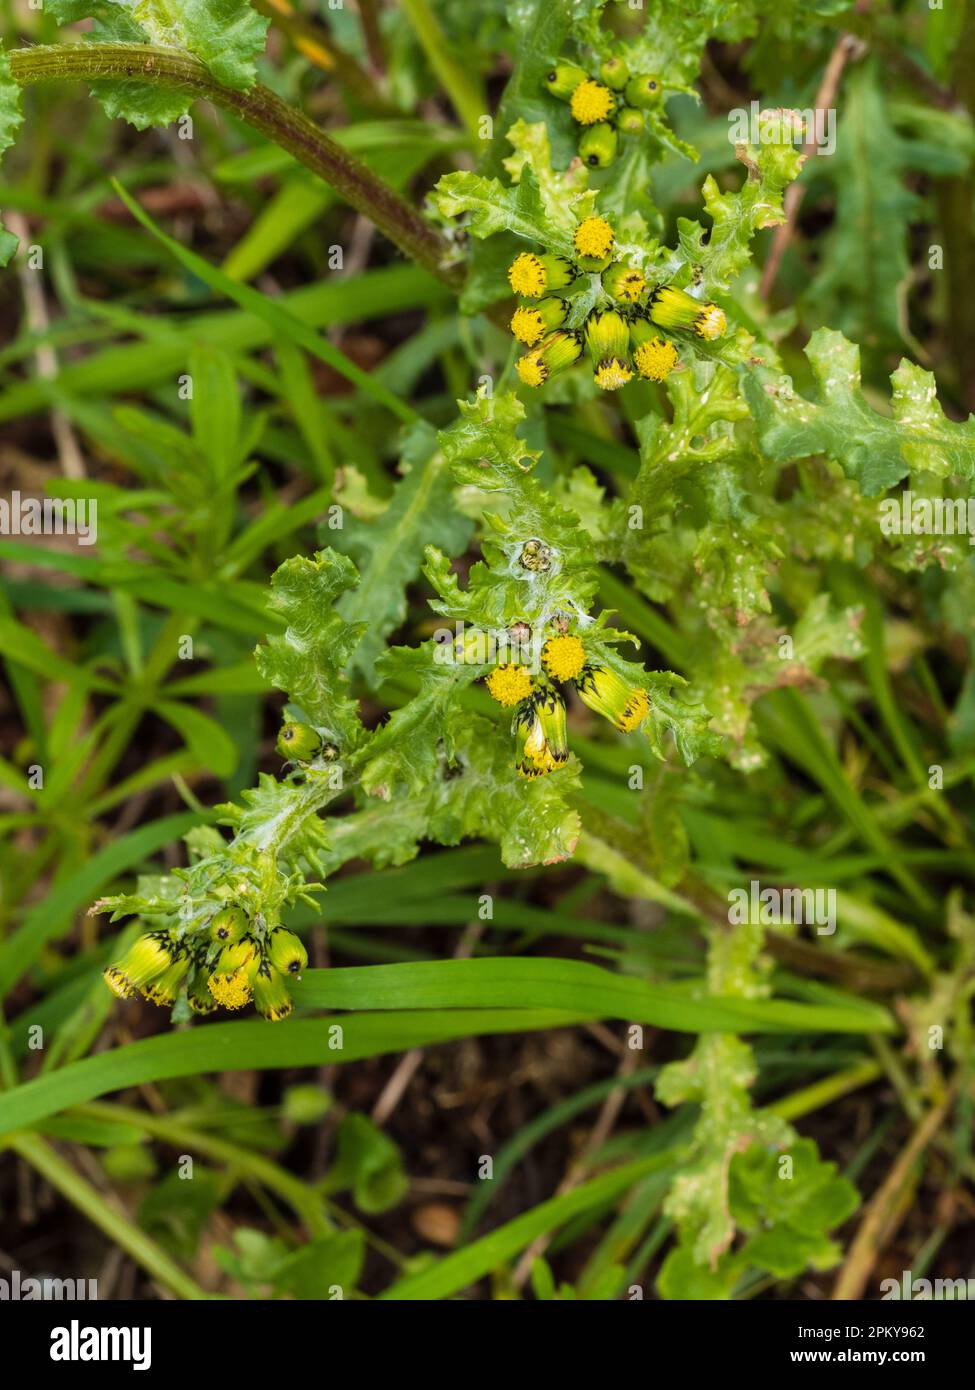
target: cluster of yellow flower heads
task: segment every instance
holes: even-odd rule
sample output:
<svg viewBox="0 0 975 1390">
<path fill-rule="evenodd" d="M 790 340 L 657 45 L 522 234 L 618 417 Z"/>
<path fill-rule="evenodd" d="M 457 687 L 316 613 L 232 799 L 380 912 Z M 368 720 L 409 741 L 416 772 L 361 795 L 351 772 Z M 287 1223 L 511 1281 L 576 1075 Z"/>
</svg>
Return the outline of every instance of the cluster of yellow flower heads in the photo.
<svg viewBox="0 0 975 1390">
<path fill-rule="evenodd" d="M 557 63 L 546 75 L 545 87 L 553 95 L 569 104 L 573 118 L 582 128 L 578 149 L 580 158 L 591 168 L 606 168 L 616 156 L 620 137 L 640 134 L 644 128 L 646 111 L 660 103 L 663 95 L 661 84 L 655 76 L 647 74 L 631 75 L 627 62 L 619 57 L 610 57 L 601 62 L 597 78 L 587 74 L 583 68 L 568 62 Z"/>
<path fill-rule="evenodd" d="M 633 379 L 634 373 L 649 381 L 663 381 L 679 363 L 678 348 L 664 330 L 682 330 L 708 341 L 723 336 L 728 324 L 722 309 L 669 284 L 650 287 L 640 268 L 613 258 L 617 248 L 614 230 L 606 219 L 591 214 L 578 224 L 573 236 L 574 259 L 558 255 L 523 252 L 509 265 L 508 280 L 519 301 L 510 323 L 512 334 L 529 349 L 517 362 L 518 377 L 527 386 L 536 387 L 577 362 L 586 347 L 593 361 L 595 383 L 603 390 L 617 390 Z M 568 292 L 581 275 L 601 276 L 601 288 L 611 305 L 591 310 L 579 332 L 564 328 L 572 302 Z"/>
<path fill-rule="evenodd" d="M 137 993 L 159 1006 L 172 1007 L 182 991 L 192 1011 L 205 1016 L 221 1006 L 234 1011 L 253 1001 L 260 1015 L 275 1022 L 287 1017 L 294 1008 L 287 981 L 298 978 L 309 960 L 304 945 L 294 933 L 280 926 L 271 928 L 256 915 L 253 922 L 240 906 L 216 905 L 210 920 L 189 933 L 168 927 L 152 930 L 140 936 L 122 959 L 104 970 L 104 979 L 111 990 L 123 1000 Z M 281 727 L 277 742 L 278 751 L 300 769 L 335 761 L 338 750 L 309 725 L 290 720 Z M 225 885 L 215 896 L 247 900 L 247 884 Z"/>
<path fill-rule="evenodd" d="M 491 697 L 504 707 L 515 709 L 514 726 L 519 742 L 518 775 L 528 778 L 539 777 L 563 766 L 569 755 L 565 702 L 559 686 L 574 689 L 586 705 L 613 723 L 621 732 L 633 732 L 649 713 L 649 699 L 645 689 L 629 685 L 608 667 L 588 661 L 583 641 L 575 634 L 558 632 L 547 638 L 540 653 L 544 673 L 534 673 L 525 665 L 510 661 L 497 665 L 485 679 Z"/>
<path fill-rule="evenodd" d="M 241 908 L 226 906 L 217 909 L 206 927 L 181 937 L 177 930 L 166 927 L 150 931 L 139 937 L 121 960 L 106 969 L 103 976 L 110 989 L 123 1000 L 137 993 L 159 1006 L 172 1007 L 183 988 L 190 1007 L 196 1014 L 210 1014 L 220 1005 L 235 1011 L 253 1000 L 260 1014 L 273 1022 L 289 1016 L 294 1006 L 286 982 L 298 977 L 307 964 L 307 952 L 297 935 L 280 926 L 259 937 Z"/>
</svg>

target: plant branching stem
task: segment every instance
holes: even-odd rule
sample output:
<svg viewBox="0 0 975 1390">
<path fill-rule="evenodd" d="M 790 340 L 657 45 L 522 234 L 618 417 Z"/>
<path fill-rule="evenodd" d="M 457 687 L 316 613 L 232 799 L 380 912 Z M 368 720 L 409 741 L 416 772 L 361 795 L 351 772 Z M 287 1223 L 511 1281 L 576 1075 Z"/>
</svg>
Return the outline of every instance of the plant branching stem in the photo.
<svg viewBox="0 0 975 1390">
<path fill-rule="evenodd" d="M 56 80 L 139 81 L 187 93 L 191 97 L 211 101 L 266 136 L 335 189 L 344 200 L 374 223 L 399 249 L 456 292 L 464 281 L 462 266 L 450 263 L 450 247 L 415 208 L 305 116 L 260 83 L 242 92 L 221 86 L 198 59 L 177 49 L 138 44 L 86 43 L 25 48 L 10 53 L 12 76 L 23 86 Z"/>
</svg>

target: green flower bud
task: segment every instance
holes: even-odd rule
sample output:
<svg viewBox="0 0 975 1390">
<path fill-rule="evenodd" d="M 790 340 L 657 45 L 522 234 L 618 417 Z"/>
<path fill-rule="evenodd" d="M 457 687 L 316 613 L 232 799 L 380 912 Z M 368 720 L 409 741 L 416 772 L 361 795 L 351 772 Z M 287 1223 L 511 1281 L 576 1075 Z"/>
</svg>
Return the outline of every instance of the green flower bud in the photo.
<svg viewBox="0 0 975 1390">
<path fill-rule="evenodd" d="M 143 986 L 141 991 L 146 999 L 159 1006 L 170 1007 L 175 1003 L 176 995 L 181 984 L 190 967 L 190 959 L 184 951 L 167 967 L 164 972 Z"/>
<path fill-rule="evenodd" d="M 215 914 L 209 925 L 209 933 L 212 940 L 222 945 L 235 944 L 245 932 L 247 925 L 247 919 L 243 911 L 235 907 L 225 907 Z"/>
<path fill-rule="evenodd" d="M 276 747 L 280 755 L 285 759 L 301 762 L 308 762 L 318 754 L 322 745 L 322 740 L 316 731 L 309 725 L 290 721 L 284 725 L 279 733 Z"/>
<path fill-rule="evenodd" d="M 580 158 L 591 168 L 606 168 L 616 156 L 618 141 L 617 131 L 610 123 L 601 123 L 590 127 L 581 136 L 578 149 Z"/>
<path fill-rule="evenodd" d="M 625 100 L 628 105 L 642 109 L 647 109 L 658 104 L 662 97 L 662 88 L 657 78 L 651 75 L 633 76 L 625 85 L 624 94 Z"/>
<path fill-rule="evenodd" d="M 552 553 L 551 548 L 535 537 L 525 542 L 519 556 L 519 562 L 523 568 L 533 572 L 547 572 L 551 567 Z"/>
<path fill-rule="evenodd" d="M 187 987 L 187 1000 L 192 1011 L 199 1015 L 207 1015 L 216 1011 L 217 1002 L 209 990 L 206 971 L 196 965 L 191 973 Z"/>
<path fill-rule="evenodd" d="M 298 976 L 308 963 L 308 954 L 299 937 L 285 928 L 276 928 L 269 936 L 267 946 L 267 952 L 271 965 L 283 975 L 291 975 Z"/>
<path fill-rule="evenodd" d="M 693 331 L 701 338 L 709 341 L 723 335 L 727 328 L 727 320 L 725 314 L 717 305 L 696 299 L 682 290 L 667 285 L 656 288 L 651 294 L 647 312 L 653 322 L 665 328 L 679 328 Z"/>
<path fill-rule="evenodd" d="M 286 1017 L 292 1012 L 293 1002 L 288 992 L 285 980 L 281 973 L 265 958 L 261 962 L 253 978 L 253 992 L 255 1004 L 260 1014 L 271 1021 L 278 1021 Z"/>
<path fill-rule="evenodd" d="M 609 87 L 615 91 L 620 91 L 625 87 L 629 77 L 629 67 L 621 57 L 611 57 L 606 59 L 601 63 L 599 73 L 601 80 Z"/>
<path fill-rule="evenodd" d="M 626 321 L 619 312 L 613 309 L 603 309 L 592 312 L 586 320 L 585 331 L 586 344 L 595 366 L 610 357 L 624 357 L 628 355 L 629 345 L 629 333 Z"/>
<path fill-rule="evenodd" d="M 643 111 L 629 106 L 623 106 L 617 112 L 615 118 L 615 124 L 621 135 L 638 135 L 643 132 L 645 121 Z"/>
<path fill-rule="evenodd" d="M 614 299 L 624 304 L 637 304 L 647 288 L 643 273 L 637 268 L 617 261 L 602 274 L 603 289 Z"/>
<path fill-rule="evenodd" d="M 577 87 L 587 78 L 586 71 L 574 64 L 566 62 L 559 62 L 546 74 L 545 81 L 546 89 L 553 95 L 562 100 L 568 101 Z"/>
<path fill-rule="evenodd" d="M 148 982 L 168 969 L 177 955 L 178 947 L 168 930 L 156 930 L 139 936 L 121 960 L 104 971 L 103 978 L 110 989 L 120 998 L 129 998 L 137 991 L 141 991 Z"/>
</svg>

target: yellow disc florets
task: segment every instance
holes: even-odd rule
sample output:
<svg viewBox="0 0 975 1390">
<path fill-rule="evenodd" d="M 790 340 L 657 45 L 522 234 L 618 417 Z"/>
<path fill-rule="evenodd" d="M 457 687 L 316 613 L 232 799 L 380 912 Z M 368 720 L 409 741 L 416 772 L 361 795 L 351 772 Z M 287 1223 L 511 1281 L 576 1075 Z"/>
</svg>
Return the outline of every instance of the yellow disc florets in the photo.
<svg viewBox="0 0 975 1390">
<path fill-rule="evenodd" d="M 656 337 L 637 346 L 633 354 L 635 364 L 641 377 L 654 381 L 664 381 L 677 364 L 678 354 L 674 344 L 660 337 Z"/>
<path fill-rule="evenodd" d="M 613 358 L 601 363 L 596 370 L 594 379 L 597 385 L 604 390 L 617 390 L 629 383 L 633 374 L 630 368 L 621 359 Z"/>
<path fill-rule="evenodd" d="M 702 338 L 709 341 L 722 336 L 727 328 L 727 320 L 724 311 L 715 304 L 707 304 L 696 320 L 694 326 L 695 332 Z"/>
<path fill-rule="evenodd" d="M 244 971 L 239 969 L 226 974 L 212 974 L 208 980 L 208 987 L 217 1003 L 231 1010 L 239 1009 L 248 1003 L 253 995 L 251 985 Z"/>
<path fill-rule="evenodd" d="M 574 243 L 577 254 L 584 256 L 598 258 L 606 257 L 612 248 L 614 240 L 613 229 L 606 220 L 598 216 L 590 216 L 580 223 L 575 232 Z"/>
<path fill-rule="evenodd" d="M 530 673 L 526 667 L 510 664 L 503 664 L 495 668 L 485 680 L 491 697 L 504 707 L 512 707 L 519 704 L 528 697 L 534 687 Z"/>
<path fill-rule="evenodd" d="M 516 367 L 519 377 L 524 384 L 530 387 L 539 387 L 546 379 L 549 371 L 537 351 L 525 354 L 518 360 Z"/>
<path fill-rule="evenodd" d="M 591 125 L 606 120 L 613 110 L 615 104 L 612 91 L 605 85 L 590 78 L 578 85 L 572 93 L 570 107 L 573 118 L 582 125 Z"/>
<path fill-rule="evenodd" d="M 543 336 L 545 329 L 541 314 L 535 309 L 520 307 L 513 314 L 510 324 L 511 331 L 517 340 L 532 348 Z"/>
<path fill-rule="evenodd" d="M 585 664 L 586 657 L 582 642 L 576 635 L 567 634 L 548 638 L 542 649 L 542 661 L 548 674 L 560 681 L 574 680 L 579 676 Z"/>
<path fill-rule="evenodd" d="M 527 298 L 536 298 L 541 296 L 546 287 L 547 279 L 545 268 L 538 257 L 526 252 L 520 254 L 509 267 L 508 278 L 512 289 L 517 295 Z"/>
</svg>

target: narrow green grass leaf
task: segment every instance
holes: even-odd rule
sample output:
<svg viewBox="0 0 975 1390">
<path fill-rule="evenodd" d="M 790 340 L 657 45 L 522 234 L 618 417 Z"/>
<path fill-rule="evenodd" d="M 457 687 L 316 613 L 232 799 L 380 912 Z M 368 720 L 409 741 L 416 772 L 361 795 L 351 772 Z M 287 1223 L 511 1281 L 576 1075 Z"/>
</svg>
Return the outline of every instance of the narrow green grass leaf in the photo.
<svg viewBox="0 0 975 1390">
<path fill-rule="evenodd" d="M 412 422 L 417 416 L 413 410 L 375 381 L 372 375 L 360 368 L 330 343 L 280 305 L 258 291 L 238 282 L 163 232 L 117 180 L 112 179 L 112 186 L 135 218 L 168 249 L 180 264 L 216 292 L 222 294 L 256 317 L 267 323 L 275 333 L 287 337 L 333 369 L 404 422 Z"/>
<path fill-rule="evenodd" d="M 450 1297 L 504 1264 L 538 1236 L 555 1229 L 570 1219 L 611 1200 L 651 1173 L 663 1171 L 674 1165 L 674 1152 L 668 1151 L 628 1163 L 592 1179 L 564 1195 L 539 1204 L 531 1210 L 418 1274 L 406 1277 L 381 1294 L 381 1298 L 393 1300 L 427 1301 Z"/>
<path fill-rule="evenodd" d="M 418 1010 L 400 1014 L 364 1014 L 358 1017 L 296 1020 L 273 1024 L 259 1020 L 237 1021 L 197 1026 L 183 1032 L 164 1034 L 89 1057 L 0 1094 L 0 1133 L 31 1126 L 67 1108 L 130 1086 L 179 1077 L 231 1071 L 331 1065 L 472 1036 L 566 1027 L 588 1016 L 547 1009 L 426 1011 Z M 341 1046 L 336 1046 L 336 1028 L 341 1029 Z"/>
<path fill-rule="evenodd" d="M 848 1007 L 803 1005 L 784 1000 L 722 998 L 672 985 L 653 984 L 611 972 L 585 962 L 552 958 L 499 957 L 491 959 L 437 961 L 308 971 L 292 986 L 296 1003 L 307 1008 L 381 1009 L 550 1008 L 583 1013 L 591 1017 L 623 1019 L 684 1032 L 890 1032 L 896 1027 L 886 1010 L 869 1003 Z"/>
</svg>

